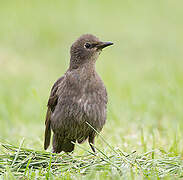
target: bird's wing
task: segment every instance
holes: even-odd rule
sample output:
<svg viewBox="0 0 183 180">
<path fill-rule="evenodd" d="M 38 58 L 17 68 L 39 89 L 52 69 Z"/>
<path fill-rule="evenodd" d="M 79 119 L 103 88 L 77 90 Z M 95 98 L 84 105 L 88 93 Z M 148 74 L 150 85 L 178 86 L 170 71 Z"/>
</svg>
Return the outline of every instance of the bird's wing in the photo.
<svg viewBox="0 0 183 180">
<path fill-rule="evenodd" d="M 58 97 L 56 93 L 58 89 L 59 85 L 62 81 L 64 78 L 64 76 L 63 76 L 57 80 L 54 84 L 51 90 L 50 96 L 48 102 L 47 106 L 48 106 L 46 117 L 45 124 L 46 128 L 45 129 L 45 134 L 44 149 L 46 150 L 48 147 L 50 143 L 51 133 L 50 119 L 51 115 L 55 108 L 55 107 L 57 104 Z"/>
</svg>

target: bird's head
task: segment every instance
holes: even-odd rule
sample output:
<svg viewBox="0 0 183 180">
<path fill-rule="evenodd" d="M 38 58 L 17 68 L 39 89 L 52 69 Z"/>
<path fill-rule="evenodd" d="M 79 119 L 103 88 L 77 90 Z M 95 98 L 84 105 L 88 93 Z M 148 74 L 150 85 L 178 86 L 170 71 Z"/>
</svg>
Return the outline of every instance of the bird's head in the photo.
<svg viewBox="0 0 183 180">
<path fill-rule="evenodd" d="M 85 34 L 80 37 L 72 44 L 70 52 L 71 56 L 70 66 L 77 67 L 82 64 L 87 63 L 95 63 L 95 62 L 103 48 L 114 44 L 111 42 L 103 42 L 98 39 L 98 38 L 93 35 L 89 34 Z"/>
</svg>

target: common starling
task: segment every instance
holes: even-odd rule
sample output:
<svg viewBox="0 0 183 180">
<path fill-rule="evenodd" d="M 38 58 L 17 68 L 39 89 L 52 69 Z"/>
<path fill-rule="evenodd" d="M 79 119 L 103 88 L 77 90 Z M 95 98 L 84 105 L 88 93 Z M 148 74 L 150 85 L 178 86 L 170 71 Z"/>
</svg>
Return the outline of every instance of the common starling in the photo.
<svg viewBox="0 0 183 180">
<path fill-rule="evenodd" d="M 101 79 L 97 73 L 95 69 L 95 63 L 102 49 L 113 44 L 114 43 L 108 42 L 102 42 L 96 37 L 90 34 L 83 35 L 72 44 L 70 51 L 70 65 L 68 69 L 63 76 L 56 81 L 52 87 L 50 96 L 48 102 L 47 106 L 48 106 L 46 117 L 45 125 L 46 125 L 45 131 L 45 135 L 44 148 L 46 150 L 50 144 L 51 132 L 52 129 L 53 133 L 53 153 L 59 153 L 62 151 L 67 152 L 71 152 L 74 150 L 75 142 L 82 143 L 87 139 L 93 151 L 95 152 L 95 149 L 93 145 L 96 134 L 96 131 L 100 132 L 105 124 L 106 119 L 107 97 L 107 92 L 105 87 Z"/>
</svg>

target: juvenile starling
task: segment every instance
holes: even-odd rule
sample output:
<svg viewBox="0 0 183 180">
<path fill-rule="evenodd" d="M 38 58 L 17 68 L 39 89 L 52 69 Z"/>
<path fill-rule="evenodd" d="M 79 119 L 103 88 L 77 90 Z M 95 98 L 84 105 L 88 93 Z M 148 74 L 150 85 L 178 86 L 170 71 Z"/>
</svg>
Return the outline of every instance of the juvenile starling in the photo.
<svg viewBox="0 0 183 180">
<path fill-rule="evenodd" d="M 72 44 L 70 51 L 70 65 L 68 69 L 63 76 L 56 81 L 52 87 L 50 96 L 48 102 L 48 107 L 47 111 L 45 124 L 46 126 L 45 130 L 45 134 L 44 149 L 46 150 L 50 144 L 51 128 L 53 132 L 53 152 L 58 153 L 62 151 L 67 152 L 72 152 L 74 149 L 74 142 L 82 143 L 87 139 L 93 151 L 95 152 L 95 149 L 93 145 L 96 133 L 88 124 L 90 124 L 93 128 L 99 132 L 101 131 L 105 123 L 106 119 L 107 97 L 106 89 L 101 79 L 97 73 L 95 69 L 95 63 L 102 49 L 113 44 L 114 43 L 108 42 L 102 42 L 96 37 L 90 34 L 83 35 Z"/>
</svg>

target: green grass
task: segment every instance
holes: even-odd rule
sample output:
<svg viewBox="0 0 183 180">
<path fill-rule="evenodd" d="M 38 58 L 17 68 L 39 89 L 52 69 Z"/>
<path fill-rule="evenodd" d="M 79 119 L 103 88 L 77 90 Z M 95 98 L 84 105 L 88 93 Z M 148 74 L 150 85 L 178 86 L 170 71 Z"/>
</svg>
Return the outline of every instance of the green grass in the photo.
<svg viewBox="0 0 183 180">
<path fill-rule="evenodd" d="M 160 1 L 154 0 L 147 1 L 143 0 L 138 2 L 132 1 L 112 1 L 106 0 L 66 1 L 56 0 L 52 2 L 47 0 L 18 1 L 0 1 L 0 136 L 2 144 L 0 155 L 0 178 L 9 179 L 21 177 L 29 179 L 34 178 L 46 178 L 56 179 L 60 178 L 71 179 L 118 179 L 122 177 L 128 179 L 156 179 L 160 178 L 173 179 L 183 176 L 183 70 L 183 54 L 182 50 L 183 44 L 183 13 L 182 9 L 183 3 L 179 1 L 164 0 Z M 69 156 L 64 154 L 56 155 L 43 151 L 44 121 L 47 101 L 51 87 L 55 80 L 65 72 L 69 63 L 69 48 L 74 40 L 84 33 L 91 33 L 106 41 L 112 41 L 115 45 L 102 52 L 96 66 L 98 71 L 107 87 L 109 99 L 107 122 L 101 134 L 105 141 L 98 137 L 96 141 L 98 152 L 97 156 L 89 154 L 90 148 L 87 143 L 77 147 L 73 154 Z M 24 141 L 21 148 L 19 144 L 24 137 Z M 55 159 L 59 159 L 55 166 Z"/>
<path fill-rule="evenodd" d="M 36 178 L 49 179 L 62 178 L 71 179 L 77 177 L 79 178 L 84 177 L 90 179 L 96 178 L 98 174 L 100 177 L 110 179 L 113 177 L 115 179 L 125 178 L 129 179 L 134 179 L 134 176 L 140 177 L 140 175 L 146 178 L 169 177 L 179 178 L 183 176 L 182 169 L 183 171 L 183 162 L 179 156 L 171 157 L 164 153 L 156 151 L 151 151 L 141 154 L 137 154 L 135 151 L 130 154 L 125 154 L 119 149 L 117 150 L 113 148 L 107 143 L 108 151 L 105 148 L 105 152 L 100 149 L 96 147 L 98 153 L 96 154 L 86 149 L 81 146 L 76 144 L 78 146 L 82 149 L 85 150 L 85 154 L 80 155 L 64 154 L 58 155 L 58 154 L 43 152 L 45 151 L 38 151 L 30 149 L 22 148 L 23 140 L 19 147 L 14 146 L 10 144 L 2 144 L 3 152 L 0 156 L 0 175 L 7 179 L 11 177 L 17 178 L 38 179 Z M 159 155 L 159 159 L 154 159 L 152 155 L 154 153 Z"/>
</svg>

